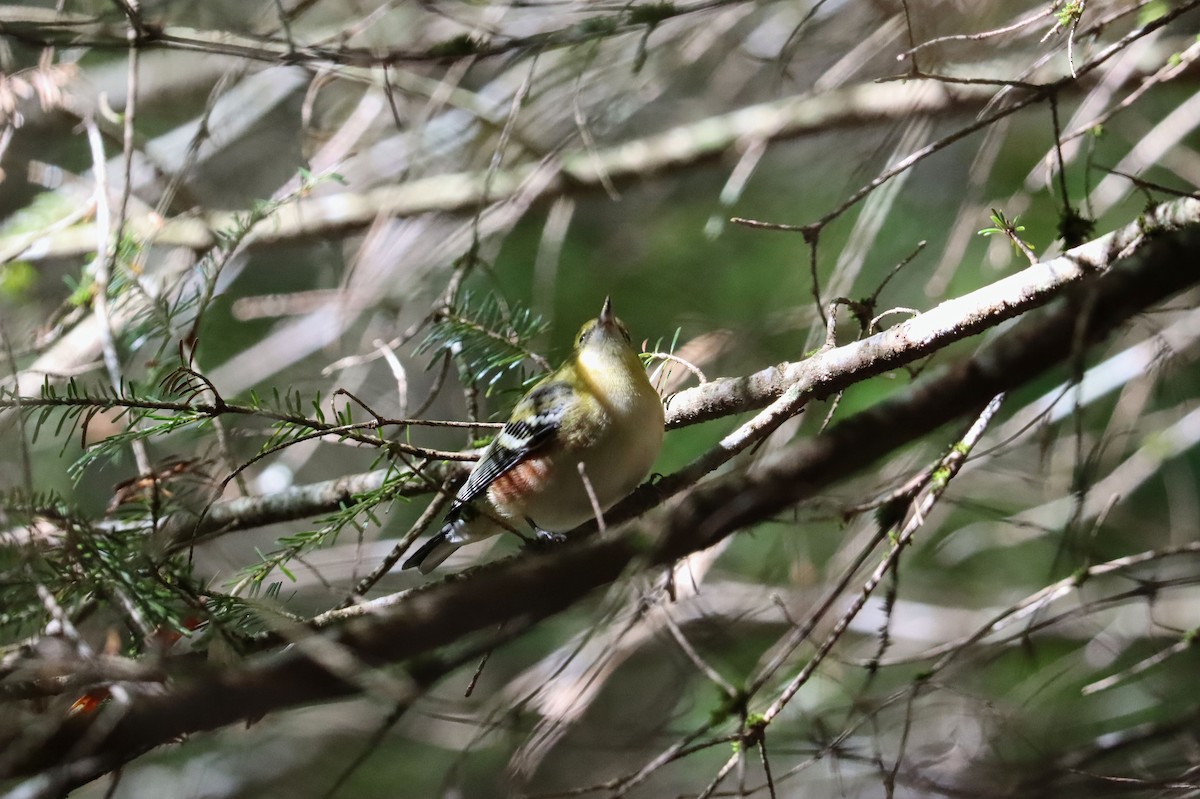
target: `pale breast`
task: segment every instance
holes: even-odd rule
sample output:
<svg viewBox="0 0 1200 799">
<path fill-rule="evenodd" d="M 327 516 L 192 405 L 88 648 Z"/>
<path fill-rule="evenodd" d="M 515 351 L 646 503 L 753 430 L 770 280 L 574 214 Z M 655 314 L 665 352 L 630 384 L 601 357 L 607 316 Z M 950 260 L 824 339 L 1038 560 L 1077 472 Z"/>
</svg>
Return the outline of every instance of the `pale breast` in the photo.
<svg viewBox="0 0 1200 799">
<path fill-rule="evenodd" d="M 511 484 L 531 485 L 536 482 L 541 490 L 527 492 L 510 490 L 507 482 L 500 492 L 488 493 L 500 510 L 515 521 L 529 519 L 541 529 L 556 532 L 567 531 L 593 518 L 596 514 L 584 480 L 589 483 L 601 511 L 606 510 L 633 490 L 648 474 L 661 449 L 663 428 L 661 404 L 656 396 L 634 412 L 609 417 L 610 424 L 585 448 L 578 450 L 562 449 L 541 458 L 538 466 L 524 471 Z"/>
</svg>

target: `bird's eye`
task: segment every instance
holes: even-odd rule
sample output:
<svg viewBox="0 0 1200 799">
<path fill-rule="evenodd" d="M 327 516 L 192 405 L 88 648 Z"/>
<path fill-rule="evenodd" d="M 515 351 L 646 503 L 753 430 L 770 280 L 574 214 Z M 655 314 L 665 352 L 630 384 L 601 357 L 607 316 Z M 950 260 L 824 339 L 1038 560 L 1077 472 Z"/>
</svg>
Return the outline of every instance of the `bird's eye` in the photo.
<svg viewBox="0 0 1200 799">
<path fill-rule="evenodd" d="M 619 324 L 618 328 L 621 334 L 627 343 L 632 343 L 631 335 L 628 330 L 623 324 Z"/>
</svg>

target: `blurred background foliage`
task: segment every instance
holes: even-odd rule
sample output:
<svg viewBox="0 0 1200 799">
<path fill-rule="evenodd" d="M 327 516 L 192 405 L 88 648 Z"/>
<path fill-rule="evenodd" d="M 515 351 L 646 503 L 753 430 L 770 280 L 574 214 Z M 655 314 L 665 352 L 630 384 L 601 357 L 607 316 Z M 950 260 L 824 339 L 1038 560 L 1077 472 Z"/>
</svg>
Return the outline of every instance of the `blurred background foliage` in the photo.
<svg viewBox="0 0 1200 799">
<path fill-rule="evenodd" d="M 160 519 L 244 494 L 265 496 L 405 462 L 393 451 L 254 413 L 157 429 L 163 419 L 106 408 L 104 397 L 159 397 L 180 353 L 227 402 L 339 424 L 338 413 L 369 419 L 339 388 L 387 418 L 501 420 L 540 362 L 557 362 L 606 295 L 646 350 L 674 350 L 711 377 L 741 375 L 808 355 L 825 340 L 804 234 L 739 226 L 732 217 L 802 226 L 823 218 L 891 165 L 1025 96 L 1018 85 L 1057 81 L 1057 125 L 1046 97 L 932 153 L 820 228 L 815 263 L 823 297 L 869 298 L 901 262 L 873 309 L 927 309 L 1027 266 L 1005 235 L 979 236 L 1000 209 L 1040 258 L 1059 254 L 1062 207 L 1055 139 L 1064 133 L 1062 170 L 1071 203 L 1103 233 L 1135 220 L 1146 206 L 1200 186 L 1195 4 L 1180 0 L 976 3 L 963 0 L 641 3 L 292 0 L 280 3 L 70 0 L 0 7 L 0 296 L 6 387 L 94 397 L 95 417 L 53 410 L 34 438 L 35 412 L 3 412 L 4 532 L 0 532 L 0 653 L 11 659 L 65 635 L 51 608 L 61 606 L 88 650 L 154 660 L 157 633 L 219 665 L 249 656 L 245 638 L 283 612 L 304 620 L 337 606 L 417 520 L 429 497 L 398 497 L 396 484 L 320 514 L 235 530 L 180 551 L 156 534 Z M 1029 409 L 1072 377 L 1072 364 L 1014 394 L 879 596 L 869 602 L 767 735 L 773 790 L 758 753 L 749 750 L 713 796 L 1194 796 L 1200 709 L 1194 686 L 1199 510 L 1192 450 L 1128 477 L 1138 451 L 1178 437 L 1199 396 L 1194 334 L 1099 397 L 1039 418 Z M 637 625 L 619 613 L 651 585 L 635 576 L 494 650 L 468 698 L 474 665 L 450 675 L 398 721 L 377 697 L 291 710 L 153 751 L 78 796 L 490 796 L 566 792 L 603 784 L 606 797 L 660 752 L 700 731 L 698 751 L 654 770 L 629 796 L 699 796 L 737 748 L 738 713 L 697 660 L 738 688 L 755 679 L 788 632 L 874 539 L 874 514 L 852 512 L 932 463 L 959 433 L 950 429 L 721 546 L 695 568 L 687 595 Z M 921 371 L 981 346 L 979 336 L 812 407 L 730 468 L 749 470 L 762 455 L 880 401 Z M 704 150 L 720 114 L 795 97 L 808 126 L 783 134 L 767 124 Z M 745 416 L 672 430 L 655 471 L 670 473 L 704 452 Z M 757 714 L 801 668 L 854 596 L 859 579 L 743 710 Z M 1140 319 L 1087 366 L 1196 316 L 1191 295 Z M 477 443 L 488 430 L 406 428 L 389 439 L 452 451 Z M 64 714 L 78 692 L 11 705 L 10 725 Z M 457 313 L 520 345 L 470 352 L 470 332 L 444 326 Z M 1153 550 L 1162 556 L 1111 575 L 1088 577 L 1086 568 Z M 450 570 L 517 549 L 499 540 L 461 551 Z M 371 598 L 417 586 L 420 576 L 395 571 L 371 586 Z M 131 439 L 162 478 L 148 492 L 128 488 L 140 472 Z M 629 168 L 604 156 L 635 144 L 644 160 Z M 969 638 L 1011 608 L 1024 608 L 1010 626 Z M 908 70 L 992 81 L 970 84 L 901 75 Z M 464 175 L 493 188 L 485 200 L 456 183 Z M 107 315 L 114 335 L 109 353 L 94 320 Z M 145 36 L 131 71 L 128 29 Z M 1020 603 L 1065 580 L 1053 601 Z M 102 212 L 126 238 L 95 231 Z M 563 179 L 555 165 L 573 160 L 585 171 Z M 839 342 L 860 334 L 843 312 Z M 412 187 L 404 203 L 374 191 Z M 695 380 L 676 366 L 672 391 Z M 1113 58 L 1088 65 L 1126 35 Z"/>
</svg>

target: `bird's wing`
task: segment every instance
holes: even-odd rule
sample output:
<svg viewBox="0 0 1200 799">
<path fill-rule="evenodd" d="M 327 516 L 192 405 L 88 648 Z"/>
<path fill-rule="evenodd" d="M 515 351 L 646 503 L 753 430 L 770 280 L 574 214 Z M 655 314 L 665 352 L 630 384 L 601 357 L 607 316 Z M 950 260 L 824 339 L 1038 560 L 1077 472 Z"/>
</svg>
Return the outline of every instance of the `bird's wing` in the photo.
<svg viewBox="0 0 1200 799">
<path fill-rule="evenodd" d="M 484 493 L 495 480 L 555 440 L 572 392 L 571 386 L 552 377 L 534 387 L 517 405 L 513 412 L 514 420 L 507 423 L 489 446 L 455 497 L 450 510 L 451 515 Z"/>
</svg>

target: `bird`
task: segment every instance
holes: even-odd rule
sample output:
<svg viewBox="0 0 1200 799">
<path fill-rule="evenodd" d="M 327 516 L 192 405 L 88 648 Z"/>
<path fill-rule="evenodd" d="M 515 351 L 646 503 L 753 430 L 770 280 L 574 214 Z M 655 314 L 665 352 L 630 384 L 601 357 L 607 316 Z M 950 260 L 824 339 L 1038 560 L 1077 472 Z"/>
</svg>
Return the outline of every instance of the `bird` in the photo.
<svg viewBox="0 0 1200 799">
<path fill-rule="evenodd" d="M 659 455 L 664 435 L 664 412 L 661 398 L 648 377 L 625 325 L 613 314 L 611 298 L 606 298 L 599 315 L 581 326 L 571 354 L 560 367 L 539 381 L 517 402 L 507 422 L 486 449 L 453 499 L 441 529 L 403 563 L 403 569 L 415 568 L 427 575 L 460 547 L 527 523 L 543 538 L 554 539 L 611 507 L 641 483 Z"/>
</svg>

